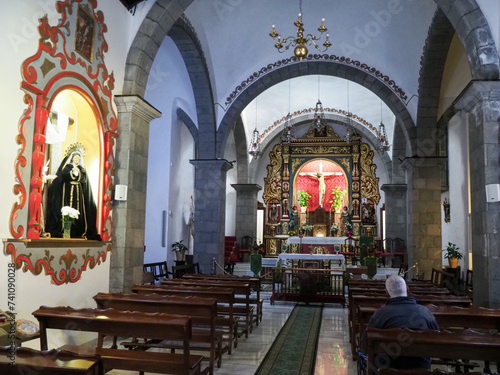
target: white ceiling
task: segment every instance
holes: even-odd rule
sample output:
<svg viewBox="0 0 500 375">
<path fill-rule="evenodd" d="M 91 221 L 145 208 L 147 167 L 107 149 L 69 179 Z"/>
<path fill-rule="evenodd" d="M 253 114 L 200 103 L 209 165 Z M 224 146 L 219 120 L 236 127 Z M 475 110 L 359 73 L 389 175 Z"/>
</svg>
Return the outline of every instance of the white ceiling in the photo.
<svg viewBox="0 0 500 375">
<path fill-rule="evenodd" d="M 328 55 L 342 56 L 363 63 L 385 75 L 404 91 L 408 98 L 417 94 L 420 60 L 431 21 L 436 9 L 435 0 L 304 0 L 302 6 L 305 33 L 319 34 L 317 30 L 323 17 L 333 45 L 327 51 Z M 274 24 L 278 33 L 284 36 L 295 35 L 296 29 L 292 23 L 297 19 L 299 0 L 236 0 L 214 1 L 197 0 L 190 5 L 185 13 L 195 30 L 202 46 L 208 65 L 217 108 L 217 121 L 221 121 L 228 107 L 224 105 L 229 95 L 244 81 L 270 64 L 292 56 L 291 49 L 281 55 L 274 47 L 274 43 L 269 34 Z M 261 132 L 290 112 L 314 107 L 318 97 L 318 76 L 304 76 L 275 85 L 257 97 L 257 122 L 255 118 L 256 106 L 254 101 L 242 112 L 248 138 L 256 126 Z M 328 76 L 321 76 L 319 95 L 324 107 L 350 111 L 378 128 L 381 118 L 381 101 L 377 96 L 361 86 L 351 82 L 349 86 L 349 108 L 347 108 L 347 80 Z M 384 104 L 382 114 L 389 138 L 392 137 L 394 117 Z M 417 100 L 412 100 L 408 105 L 409 112 L 415 121 Z M 314 53 L 313 47 L 308 52 Z"/>
</svg>

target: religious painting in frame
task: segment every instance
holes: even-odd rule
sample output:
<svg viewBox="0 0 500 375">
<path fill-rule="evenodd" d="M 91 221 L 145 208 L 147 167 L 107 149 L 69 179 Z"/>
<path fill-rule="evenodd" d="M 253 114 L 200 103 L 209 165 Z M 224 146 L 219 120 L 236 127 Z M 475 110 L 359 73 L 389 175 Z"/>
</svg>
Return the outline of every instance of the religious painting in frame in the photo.
<svg viewBox="0 0 500 375">
<path fill-rule="evenodd" d="M 76 20 L 75 39 L 75 43 L 74 48 L 79 54 L 92 63 L 93 52 L 94 44 L 95 25 L 95 21 L 91 13 L 79 4 Z"/>
</svg>

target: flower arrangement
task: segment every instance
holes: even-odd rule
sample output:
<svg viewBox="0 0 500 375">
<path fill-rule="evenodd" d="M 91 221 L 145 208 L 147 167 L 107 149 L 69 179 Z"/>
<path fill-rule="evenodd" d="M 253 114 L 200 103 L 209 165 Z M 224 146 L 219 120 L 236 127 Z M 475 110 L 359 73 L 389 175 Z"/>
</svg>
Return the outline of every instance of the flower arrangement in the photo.
<svg viewBox="0 0 500 375">
<path fill-rule="evenodd" d="M 77 210 L 69 206 L 64 206 L 61 210 L 62 217 L 63 237 L 64 238 L 70 238 L 71 227 L 75 221 L 75 220 L 79 218 L 80 212 Z"/>
<path fill-rule="evenodd" d="M 302 225 L 301 226 L 302 231 L 308 234 L 313 230 L 314 227 L 315 226 L 311 225 L 304 224 Z"/>
<path fill-rule="evenodd" d="M 339 186 L 336 186 L 336 187 L 332 189 L 332 198 L 333 199 L 328 202 L 331 203 L 331 208 L 333 211 L 337 211 L 342 205 L 342 196 L 346 194 L 346 190 L 341 190 Z"/>
<path fill-rule="evenodd" d="M 298 202 L 300 207 L 307 207 L 308 205 L 308 201 L 311 197 L 311 195 L 305 191 L 302 190 L 297 192 L 298 196 Z"/>
<path fill-rule="evenodd" d="M 296 232 L 292 230 L 290 230 L 289 232 L 288 230 L 288 235 L 291 236 L 295 236 L 296 234 Z"/>
<path fill-rule="evenodd" d="M 334 233 L 336 235 L 340 228 L 340 227 L 338 223 L 333 223 L 330 229 L 331 233 Z"/>
</svg>

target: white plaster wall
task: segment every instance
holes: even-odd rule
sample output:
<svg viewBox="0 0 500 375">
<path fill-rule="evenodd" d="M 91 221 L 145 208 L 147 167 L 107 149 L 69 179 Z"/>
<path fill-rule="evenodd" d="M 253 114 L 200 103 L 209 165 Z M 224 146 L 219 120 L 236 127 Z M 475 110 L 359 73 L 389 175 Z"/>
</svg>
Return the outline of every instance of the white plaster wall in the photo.
<svg viewBox="0 0 500 375">
<path fill-rule="evenodd" d="M 9 226 L 10 214 L 14 203 L 19 201 L 13 192 L 13 187 L 16 182 L 14 164 L 19 147 L 15 139 L 18 133 L 18 123 L 26 107 L 20 85 L 22 80 L 20 68 L 23 61 L 37 52 L 39 35 L 37 27 L 39 18 L 46 14 L 51 25 L 57 25 L 59 15 L 55 10 L 56 0 L 25 0 L 21 1 L 2 2 L 0 17 L 0 31 L 3 36 L 0 40 L 2 55 L 0 62 L 0 100 L 2 111 L 2 124 L 0 131 L 2 142 L 0 149 L 0 221 L 0 235 L 2 239 L 11 237 Z M 83 273 L 80 282 L 59 286 L 52 284 L 49 277 L 42 274 L 37 276 L 19 271 L 17 275 L 16 288 L 16 308 L 19 318 L 34 320 L 30 313 L 41 305 L 69 305 L 75 307 L 95 307 L 92 296 L 100 291 L 109 291 L 109 255 L 105 263 Z M 133 20 L 137 23 L 139 17 L 130 15 L 118 0 L 98 1 L 98 9 L 103 11 L 108 31 L 105 35 L 110 50 L 104 55 L 109 72 L 114 71 L 115 83 L 114 94 L 120 93 L 123 82 L 125 63 L 130 38 L 122 38 L 130 31 L 129 26 Z M 5 309 L 7 304 L 6 276 L 10 257 L 3 255 L 3 249 L 0 258 L 0 309 Z M 63 343 L 64 335 L 56 334 L 49 337 L 49 346 L 56 347 Z M 86 336 L 76 335 L 78 341 L 86 341 Z M 32 343 L 34 347 L 40 348 L 37 340 Z"/>
<path fill-rule="evenodd" d="M 161 117 L 152 121 L 150 125 L 148 164 L 148 180 L 146 206 L 145 242 L 146 248 L 144 262 L 155 262 L 169 259 L 172 265 L 171 244 L 182 239 L 186 245 L 188 241 L 188 232 L 185 226 L 186 217 L 189 213 L 190 196 L 194 194 L 194 167 L 189 163 L 189 159 L 194 159 L 194 141 L 186 126 L 177 117 L 176 110 L 180 107 L 189 117 L 197 125 L 197 116 L 194 96 L 187 71 L 180 53 L 171 38 L 166 37 L 159 49 L 151 69 L 146 90 L 145 98 L 148 102 L 162 113 Z M 163 211 L 173 211 L 167 217 L 167 234 L 164 248 L 162 246 L 162 223 Z M 189 241 L 192 248 L 192 236 Z"/>
<path fill-rule="evenodd" d="M 226 206 L 225 229 L 225 236 L 235 236 L 236 226 L 236 215 L 237 191 L 230 185 L 238 183 L 237 177 L 237 164 L 235 163 L 232 169 L 227 172 L 226 179 Z M 228 137 L 228 141 L 224 150 L 224 158 L 230 162 L 236 160 L 236 147 L 234 137 L 234 130 L 232 130 Z"/>
<path fill-rule="evenodd" d="M 467 125 L 459 112 L 450 120 L 448 127 L 448 155 L 449 177 L 449 191 L 443 194 L 442 202 L 446 196 L 450 204 L 450 222 L 445 224 L 443 214 L 442 217 L 442 248 L 444 249 L 449 242 L 456 244 L 464 255 L 464 259 L 459 261 L 462 270 L 468 269 L 468 247 L 469 235 L 468 222 L 469 208 L 468 163 Z M 448 265 L 448 259 L 445 260 L 443 255 L 443 265 Z"/>
</svg>

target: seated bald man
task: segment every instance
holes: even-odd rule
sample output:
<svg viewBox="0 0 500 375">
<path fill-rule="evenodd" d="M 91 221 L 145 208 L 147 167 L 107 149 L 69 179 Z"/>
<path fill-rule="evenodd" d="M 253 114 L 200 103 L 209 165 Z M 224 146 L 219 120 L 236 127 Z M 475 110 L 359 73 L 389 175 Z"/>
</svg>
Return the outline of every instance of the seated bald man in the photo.
<svg viewBox="0 0 500 375">
<path fill-rule="evenodd" d="M 405 281 L 401 276 L 393 275 L 387 278 L 385 285 L 390 298 L 384 306 L 377 310 L 369 320 L 368 327 L 383 329 L 397 328 L 424 329 L 428 329 L 439 330 L 438 325 L 431 311 L 426 307 L 418 304 L 415 298 L 407 295 L 407 286 Z M 419 368 L 430 369 L 431 358 L 415 357 L 390 357 L 389 364 L 387 355 L 383 356 L 378 356 L 375 360 L 375 364 L 376 368 L 387 367 L 402 369 Z M 362 353 L 366 354 L 366 332 L 361 342 L 361 349 Z"/>
</svg>

